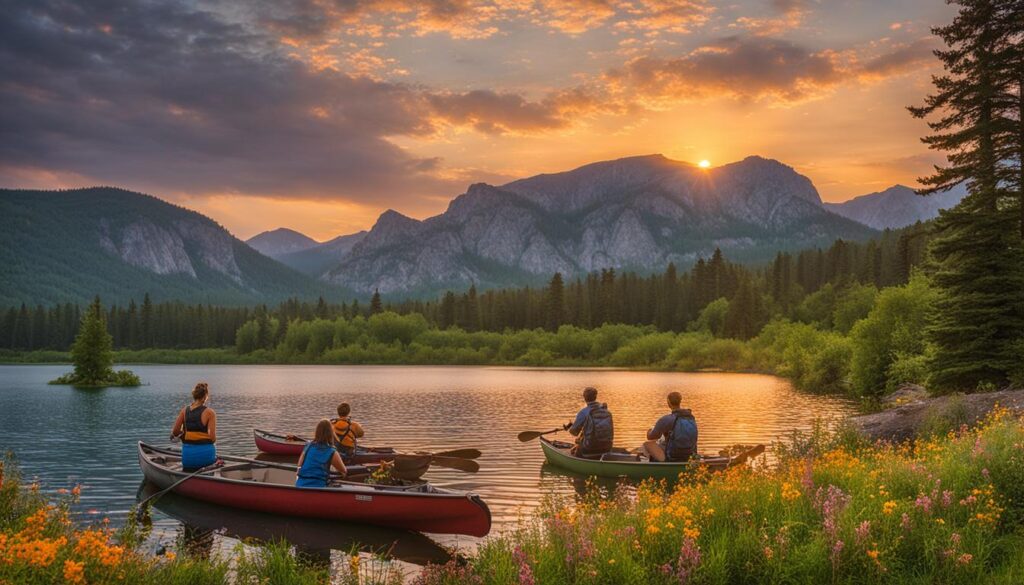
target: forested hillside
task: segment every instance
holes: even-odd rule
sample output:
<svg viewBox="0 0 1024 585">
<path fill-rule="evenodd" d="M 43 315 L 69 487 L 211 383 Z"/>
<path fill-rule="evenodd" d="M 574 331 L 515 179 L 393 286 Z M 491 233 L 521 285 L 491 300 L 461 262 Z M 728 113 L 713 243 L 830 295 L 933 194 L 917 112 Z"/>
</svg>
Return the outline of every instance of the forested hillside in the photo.
<svg viewBox="0 0 1024 585">
<path fill-rule="evenodd" d="M 233 305 L 250 304 L 296 296 L 315 298 L 319 294 L 330 295 L 334 287 L 314 281 L 256 252 L 205 216 L 146 195 L 113 188 L 92 188 L 62 191 L 0 190 L 0 305 L 85 303 L 98 293 L 105 301 L 125 303 L 149 293 L 154 299 Z"/>
</svg>

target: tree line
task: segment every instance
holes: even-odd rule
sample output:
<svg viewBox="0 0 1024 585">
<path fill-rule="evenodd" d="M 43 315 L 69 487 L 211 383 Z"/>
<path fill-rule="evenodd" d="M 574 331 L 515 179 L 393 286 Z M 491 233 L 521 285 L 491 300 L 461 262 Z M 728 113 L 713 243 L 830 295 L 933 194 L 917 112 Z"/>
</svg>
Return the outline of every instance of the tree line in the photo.
<svg viewBox="0 0 1024 585">
<path fill-rule="evenodd" d="M 686 331 L 712 301 L 723 298 L 732 301 L 727 334 L 741 338 L 751 338 L 772 314 L 791 315 L 802 299 L 829 284 L 865 283 L 879 288 L 906 282 L 912 267 L 923 262 L 928 227 L 921 225 L 884 233 L 877 239 L 862 244 L 837 240 L 830 248 L 779 254 L 769 266 L 749 267 L 729 262 L 718 249 L 709 259 L 701 258 L 686 272 L 669 265 L 663 273 L 644 275 L 607 269 L 569 280 L 555 273 L 546 286 L 477 291 L 473 286 L 462 292 L 449 291 L 437 299 L 384 302 L 378 294 L 367 301 L 335 304 L 320 298 L 315 303 L 292 298 L 275 306 L 230 307 L 174 302 L 153 302 L 147 293 L 139 303 L 113 304 L 105 309 L 105 320 L 116 349 L 168 348 L 175 349 L 235 346 L 240 328 L 249 323 L 253 347 L 272 347 L 282 340 L 290 322 L 374 315 L 387 310 L 402 314 L 421 313 L 430 326 L 445 329 L 455 326 L 467 331 L 497 331 L 542 328 L 554 332 L 561 324 L 590 329 L 606 324 L 651 325 L 662 331 Z M 17 351 L 68 350 L 76 336 L 84 307 L 69 303 L 47 307 L 22 305 L 5 309 L 0 320 L 0 348 Z"/>
</svg>

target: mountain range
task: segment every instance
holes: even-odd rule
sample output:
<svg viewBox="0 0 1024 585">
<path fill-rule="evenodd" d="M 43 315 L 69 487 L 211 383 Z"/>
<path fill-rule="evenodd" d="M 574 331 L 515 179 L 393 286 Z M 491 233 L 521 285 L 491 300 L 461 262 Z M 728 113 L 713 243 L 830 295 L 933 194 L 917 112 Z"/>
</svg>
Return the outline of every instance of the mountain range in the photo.
<svg viewBox="0 0 1024 585">
<path fill-rule="evenodd" d="M 857 197 L 842 203 L 825 203 L 826 208 L 833 212 L 879 230 L 894 229 L 911 225 L 919 221 L 926 221 L 938 217 L 940 210 L 955 207 L 966 194 L 966 189 L 962 186 L 946 192 L 925 196 L 918 195 L 910 187 L 895 185 L 886 190 Z"/>
<path fill-rule="evenodd" d="M 500 185 L 473 184 L 439 215 L 419 221 L 388 209 L 370 230 L 319 242 L 284 227 L 257 235 L 245 244 L 208 217 L 150 196 L 113 188 L 95 188 L 60 191 L 0 190 L 0 305 L 83 301 L 95 294 L 119 302 L 151 292 L 154 298 L 223 304 L 270 302 L 293 296 L 312 299 L 321 294 L 334 299 L 379 292 L 395 296 L 434 295 L 448 288 L 511 286 L 542 283 L 558 270 L 570 278 L 607 267 L 644 272 L 662 270 L 671 261 L 684 269 L 719 248 L 734 262 L 767 262 L 777 251 L 829 245 L 837 238 L 863 240 L 896 223 L 912 223 L 953 202 L 924 200 L 899 186 L 843 204 L 823 204 L 811 181 L 782 163 L 756 156 L 709 170 L 653 154 L 595 163 L 566 172 L 540 175 Z"/>
<path fill-rule="evenodd" d="M 684 267 L 720 248 L 732 260 L 752 262 L 767 261 L 778 251 L 828 245 L 836 238 L 863 240 L 875 235 L 875 230 L 826 210 L 810 180 L 777 161 L 754 157 L 708 170 L 653 154 L 591 164 L 568 172 L 540 175 L 499 186 L 476 184 L 452 201 L 444 213 L 419 222 L 389 209 L 338 264 L 319 277 L 366 295 L 376 289 L 388 294 L 419 294 L 445 288 L 462 288 L 474 283 L 483 287 L 540 282 L 558 270 L 570 277 L 607 267 L 641 271 L 662 270 L 670 261 Z"/>
</svg>

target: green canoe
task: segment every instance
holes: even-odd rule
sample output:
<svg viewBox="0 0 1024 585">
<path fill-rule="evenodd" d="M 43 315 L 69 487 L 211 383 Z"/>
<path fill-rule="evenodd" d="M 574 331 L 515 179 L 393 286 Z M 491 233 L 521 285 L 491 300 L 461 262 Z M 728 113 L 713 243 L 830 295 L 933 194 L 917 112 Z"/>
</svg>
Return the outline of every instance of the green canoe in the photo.
<svg viewBox="0 0 1024 585">
<path fill-rule="evenodd" d="M 547 461 L 551 464 L 578 474 L 605 477 L 628 477 L 634 479 L 645 479 L 649 478 L 675 480 L 680 474 L 694 470 L 703 465 L 714 471 L 720 471 L 741 464 L 763 452 L 765 446 L 759 445 L 745 452 L 732 457 L 718 456 L 702 456 L 698 459 L 685 462 L 653 462 L 645 457 L 627 452 L 625 449 L 615 448 L 612 452 L 602 455 L 599 459 L 578 457 L 570 453 L 573 444 L 540 437 L 540 442 Z"/>
</svg>

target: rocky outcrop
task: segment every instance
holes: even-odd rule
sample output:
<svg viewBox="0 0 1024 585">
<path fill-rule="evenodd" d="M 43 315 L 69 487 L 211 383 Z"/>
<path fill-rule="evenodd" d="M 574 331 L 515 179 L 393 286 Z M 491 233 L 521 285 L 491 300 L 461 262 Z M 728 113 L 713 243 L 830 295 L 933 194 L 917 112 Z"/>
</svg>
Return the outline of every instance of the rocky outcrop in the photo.
<svg viewBox="0 0 1024 585">
<path fill-rule="evenodd" d="M 1024 390 L 1009 389 L 993 392 L 964 395 L 958 394 L 929 398 L 923 396 L 919 387 L 900 390 L 899 395 L 887 397 L 886 402 L 892 406 L 881 412 L 853 417 L 849 420 L 860 433 L 873 440 L 900 441 L 911 440 L 923 432 L 941 431 L 943 426 L 955 428 L 962 424 L 973 425 L 984 419 L 996 406 L 1007 408 L 1018 415 L 1024 415 Z"/>
<path fill-rule="evenodd" d="M 500 186 L 476 184 L 452 201 L 445 213 L 419 222 L 389 209 L 343 260 L 323 274 L 322 279 L 362 293 L 435 293 L 450 287 L 519 285 L 538 282 L 558 271 L 569 277 L 609 267 L 645 272 L 663 270 L 671 261 L 687 266 L 701 256 L 710 256 L 718 246 L 738 260 L 769 260 L 779 248 L 796 248 L 830 244 L 834 238 L 862 239 L 874 234 L 870 229 L 825 211 L 811 181 L 777 161 L 756 157 L 708 170 L 655 155 L 596 163 L 563 173 L 541 175 Z"/>
</svg>

